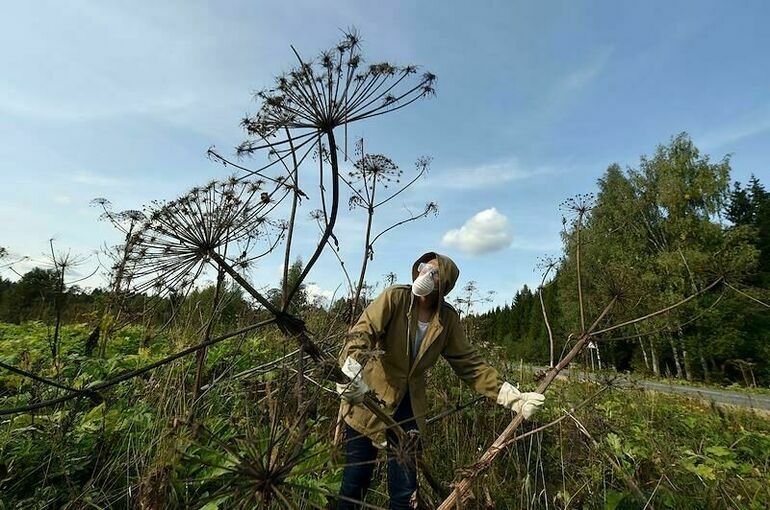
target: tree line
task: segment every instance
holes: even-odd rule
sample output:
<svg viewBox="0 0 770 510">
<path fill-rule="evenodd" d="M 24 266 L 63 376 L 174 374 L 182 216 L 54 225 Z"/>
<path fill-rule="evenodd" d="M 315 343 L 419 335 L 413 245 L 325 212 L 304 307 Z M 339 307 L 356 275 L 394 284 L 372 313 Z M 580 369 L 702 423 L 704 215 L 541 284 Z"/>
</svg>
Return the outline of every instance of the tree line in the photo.
<svg viewBox="0 0 770 510">
<path fill-rule="evenodd" d="M 513 358 L 539 364 L 549 363 L 549 341 L 540 294 L 559 350 L 571 332 L 580 331 L 578 305 L 574 292 L 576 281 L 574 245 L 580 241 L 583 270 L 581 282 L 587 308 L 595 307 L 610 295 L 618 296 L 622 305 L 614 314 L 616 320 L 644 315 L 645 311 L 661 308 L 701 289 L 716 278 L 723 278 L 724 285 L 652 321 L 631 325 L 587 351 L 585 363 L 631 371 L 702 381 L 737 382 L 748 385 L 767 384 L 770 379 L 770 314 L 767 307 L 770 282 L 770 193 L 755 175 L 746 184 L 731 181 L 729 156 L 717 162 L 702 154 L 685 132 L 658 147 L 652 156 L 642 156 L 637 167 L 624 169 L 613 163 L 598 181 L 596 194 L 577 198 L 586 205 L 586 222 L 580 232 L 566 226 L 562 234 L 564 254 L 560 260 L 543 264 L 554 268 L 554 276 L 540 288 L 522 287 L 509 303 L 474 317 L 477 334 L 505 346 Z"/>
</svg>

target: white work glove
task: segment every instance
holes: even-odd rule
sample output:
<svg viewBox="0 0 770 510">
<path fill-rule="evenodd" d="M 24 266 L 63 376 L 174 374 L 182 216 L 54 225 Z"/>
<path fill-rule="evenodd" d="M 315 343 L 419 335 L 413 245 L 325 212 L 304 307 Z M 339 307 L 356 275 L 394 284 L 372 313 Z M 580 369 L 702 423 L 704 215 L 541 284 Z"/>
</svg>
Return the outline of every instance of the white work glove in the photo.
<svg viewBox="0 0 770 510">
<path fill-rule="evenodd" d="M 497 399 L 497 403 L 505 407 L 523 415 L 524 419 L 529 419 L 538 407 L 542 406 L 545 400 L 544 395 L 534 392 L 521 392 L 515 387 L 508 382 L 504 382 L 499 392 Z"/>
<path fill-rule="evenodd" d="M 352 381 L 343 384 L 339 383 L 336 384 L 337 391 L 343 399 L 353 404 L 357 404 L 363 401 L 364 395 L 370 390 L 362 378 L 363 369 L 359 362 L 349 356 L 342 365 L 341 369 L 343 373 L 349 377 Z"/>
</svg>

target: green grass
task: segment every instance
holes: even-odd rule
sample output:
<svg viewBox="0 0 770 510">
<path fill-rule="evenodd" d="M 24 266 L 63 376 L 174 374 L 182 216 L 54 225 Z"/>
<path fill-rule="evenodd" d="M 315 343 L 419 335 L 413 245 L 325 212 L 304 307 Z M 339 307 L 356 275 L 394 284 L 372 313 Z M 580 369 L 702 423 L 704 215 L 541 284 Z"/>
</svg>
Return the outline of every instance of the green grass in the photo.
<svg viewBox="0 0 770 510">
<path fill-rule="evenodd" d="M 233 453 L 182 422 L 190 412 L 189 391 L 194 372 L 194 356 L 108 390 L 103 404 L 81 399 L 37 414 L 0 417 L 0 508 L 94 508 L 150 506 L 201 508 L 210 497 L 207 509 L 232 507 L 238 500 L 236 496 L 218 496 L 235 477 L 228 470 L 256 443 L 267 440 L 266 404 L 259 404 L 264 386 L 281 383 L 275 373 L 239 381 L 225 379 L 207 394 L 198 415 L 203 428 L 234 449 Z M 471 508 L 492 502 L 495 508 L 640 508 L 622 477 L 631 477 L 657 508 L 765 508 L 770 500 L 770 420 L 747 411 L 720 409 L 692 399 L 630 389 L 607 389 L 591 404 L 573 413 L 576 420 L 592 435 L 595 445 L 571 417 L 508 448 L 475 484 Z M 0 360 L 70 383 L 86 384 L 150 362 L 193 342 L 189 334 L 170 333 L 146 349 L 141 348 L 142 330 L 131 327 L 114 338 L 106 359 L 86 358 L 82 350 L 89 328 L 77 325 L 64 327 L 61 366 L 52 366 L 44 325 L 33 323 L 17 326 L 0 324 Z M 424 440 L 425 457 L 435 476 L 448 484 L 462 467 L 472 464 L 509 422 L 512 414 L 490 402 L 482 402 L 431 425 Z M 320 393 L 305 444 L 316 453 L 290 480 L 318 502 L 324 501 L 323 493 L 337 491 L 341 471 L 338 451 L 328 446 L 336 414 L 336 397 Z M 244 338 L 223 342 L 211 350 L 208 365 L 216 374 L 232 365 L 232 373 L 278 357 L 289 348 L 278 337 L 269 335 Z M 557 382 L 549 391 L 545 408 L 522 427 L 523 432 L 550 422 L 601 388 L 597 383 Z M 0 408 L 57 396 L 59 392 L 0 370 Z M 429 391 L 435 413 L 473 396 L 442 362 L 432 373 Z M 369 503 L 386 504 L 384 469 L 379 468 Z M 535 383 L 527 371 L 521 388 L 534 389 Z M 607 457 L 619 464 L 622 472 L 614 471 Z M 506 378 L 512 381 L 520 377 L 517 370 Z"/>
</svg>

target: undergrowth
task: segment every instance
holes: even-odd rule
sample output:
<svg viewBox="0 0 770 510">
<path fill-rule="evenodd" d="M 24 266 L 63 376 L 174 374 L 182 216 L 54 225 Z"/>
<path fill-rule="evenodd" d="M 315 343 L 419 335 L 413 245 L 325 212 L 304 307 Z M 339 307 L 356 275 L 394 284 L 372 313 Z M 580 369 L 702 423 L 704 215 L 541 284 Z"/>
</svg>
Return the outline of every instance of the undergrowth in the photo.
<svg viewBox="0 0 770 510">
<path fill-rule="evenodd" d="M 299 444 L 304 455 L 278 483 L 300 508 L 319 508 L 338 490 L 343 462 L 338 447 L 332 446 L 337 412 L 337 396 L 324 390 L 308 390 L 313 403 L 301 438 L 285 412 L 286 401 L 271 397 L 271 390 L 284 386 L 291 392 L 297 376 L 281 371 L 263 371 L 243 377 L 231 375 L 291 353 L 278 334 L 262 333 L 258 336 L 242 336 L 217 345 L 209 351 L 207 373 L 212 384 L 194 407 L 190 397 L 195 371 L 194 360 L 186 358 L 109 390 L 101 403 L 82 398 L 41 412 L 0 417 L 0 508 L 248 508 L 248 495 L 267 445 Z M 548 395 L 546 405 L 520 432 L 546 425 L 601 390 L 601 394 L 560 422 L 512 444 L 476 483 L 471 506 L 482 508 L 639 508 L 624 479 L 609 464 L 613 458 L 657 508 L 765 508 L 770 498 L 770 420 L 747 411 L 716 407 L 682 397 L 614 387 L 612 379 L 592 382 L 559 382 Z M 52 366 L 46 340 L 48 329 L 37 322 L 19 326 L 0 324 L 0 360 L 77 387 L 150 363 L 189 344 L 182 332 L 171 331 L 145 348 L 141 328 L 127 328 L 114 338 L 105 359 L 86 357 L 82 351 L 89 329 L 76 325 L 63 328 L 61 365 Z M 472 464 L 511 420 L 511 412 L 485 400 L 430 424 L 424 442 L 426 461 L 438 479 L 448 484 L 464 467 Z M 433 415 L 474 398 L 443 362 L 432 371 L 430 389 Z M 58 396 L 63 390 L 51 389 L 0 370 L 0 409 Z M 385 468 L 380 463 L 368 504 L 386 506 Z M 535 388 L 537 373 L 515 371 L 503 375 L 527 389 Z M 507 365 L 496 350 L 485 352 L 493 366 Z M 424 501 L 441 501 L 425 487 Z M 284 507 L 282 501 L 267 502 L 268 506 Z"/>
</svg>

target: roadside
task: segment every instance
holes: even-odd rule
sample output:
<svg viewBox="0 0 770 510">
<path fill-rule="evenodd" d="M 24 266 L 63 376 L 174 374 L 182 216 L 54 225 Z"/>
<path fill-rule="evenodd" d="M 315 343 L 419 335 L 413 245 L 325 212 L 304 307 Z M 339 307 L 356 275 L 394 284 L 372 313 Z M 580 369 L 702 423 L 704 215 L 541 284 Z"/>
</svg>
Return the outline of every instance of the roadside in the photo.
<svg viewBox="0 0 770 510">
<path fill-rule="evenodd" d="M 640 379 L 631 379 L 619 373 L 620 385 L 627 387 L 641 387 L 650 391 L 656 391 L 661 393 L 680 394 L 719 404 L 729 405 L 770 412 L 770 395 L 762 393 L 752 393 L 748 391 L 735 391 L 678 384 Z M 559 375 L 564 377 L 593 380 L 600 380 L 606 375 L 595 373 L 565 369 Z"/>
</svg>

